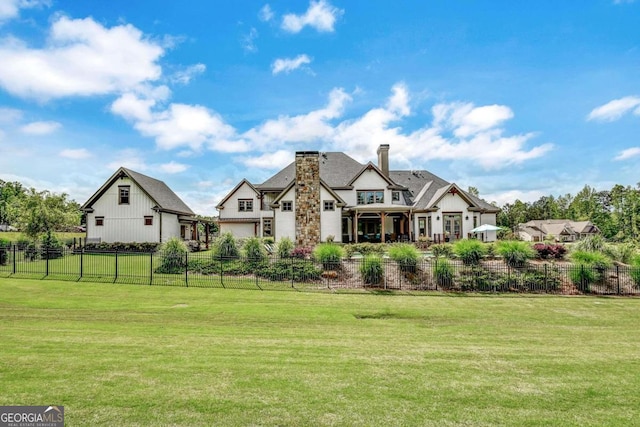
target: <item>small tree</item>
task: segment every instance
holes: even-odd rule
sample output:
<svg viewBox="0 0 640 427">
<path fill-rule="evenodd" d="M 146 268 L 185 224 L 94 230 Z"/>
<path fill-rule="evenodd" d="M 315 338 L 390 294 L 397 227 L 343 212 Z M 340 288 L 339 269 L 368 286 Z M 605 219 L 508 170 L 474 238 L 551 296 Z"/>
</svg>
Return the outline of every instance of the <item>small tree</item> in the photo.
<svg viewBox="0 0 640 427">
<path fill-rule="evenodd" d="M 290 258 L 294 247 L 293 241 L 288 237 L 283 237 L 278 243 L 277 247 L 277 251 L 279 258 Z"/>
<path fill-rule="evenodd" d="M 236 259 L 239 257 L 240 253 L 235 237 L 229 232 L 222 235 L 215 240 L 213 247 L 213 252 L 216 257 L 222 259 Z"/>
</svg>

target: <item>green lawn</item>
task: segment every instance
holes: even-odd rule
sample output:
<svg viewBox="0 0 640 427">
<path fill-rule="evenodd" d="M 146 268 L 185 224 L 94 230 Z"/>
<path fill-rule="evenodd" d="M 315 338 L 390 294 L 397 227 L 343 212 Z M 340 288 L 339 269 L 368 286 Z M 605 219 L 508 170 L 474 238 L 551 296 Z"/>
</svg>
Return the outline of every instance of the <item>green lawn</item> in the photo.
<svg viewBox="0 0 640 427">
<path fill-rule="evenodd" d="M 534 296 L 430 296 L 273 292 L 81 283 L 5 278 L 0 281 L 0 405 L 64 405 L 67 425 L 162 425 L 399 426 L 506 425 L 529 426 L 570 425 L 633 425 L 640 415 L 640 299 L 615 298 Z"/>
</svg>

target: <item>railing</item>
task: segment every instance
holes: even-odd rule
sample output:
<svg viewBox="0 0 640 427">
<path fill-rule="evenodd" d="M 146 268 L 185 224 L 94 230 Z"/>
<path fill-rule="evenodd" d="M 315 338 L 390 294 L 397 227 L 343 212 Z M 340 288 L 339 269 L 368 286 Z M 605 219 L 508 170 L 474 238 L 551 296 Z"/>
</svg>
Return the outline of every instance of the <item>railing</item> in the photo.
<svg viewBox="0 0 640 427">
<path fill-rule="evenodd" d="M 51 278 L 61 280 L 138 284 L 151 285 L 292 290 L 342 289 L 347 290 L 384 290 L 478 292 L 528 292 L 566 294 L 640 295 L 640 268 L 620 265 L 605 269 L 570 264 L 565 262 L 551 263 L 529 263 L 517 268 L 506 265 L 502 260 L 485 260 L 478 266 L 465 266 L 461 261 L 430 258 L 420 258 L 415 265 L 401 265 L 388 258 L 382 258 L 380 271 L 368 271 L 363 258 L 344 259 L 338 263 L 324 265 L 309 259 L 268 257 L 260 260 L 242 258 L 232 259 L 214 258 L 210 252 L 195 252 L 177 256 L 161 252 L 138 252 L 96 251 L 9 246 L 0 248 L 0 277 L 31 278 Z"/>
</svg>

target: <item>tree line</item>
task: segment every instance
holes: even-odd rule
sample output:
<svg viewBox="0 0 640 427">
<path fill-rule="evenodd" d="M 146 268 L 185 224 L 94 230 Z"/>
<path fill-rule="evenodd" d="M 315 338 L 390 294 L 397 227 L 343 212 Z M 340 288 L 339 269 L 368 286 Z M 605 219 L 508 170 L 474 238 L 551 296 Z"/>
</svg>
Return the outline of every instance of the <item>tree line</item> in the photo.
<svg viewBox="0 0 640 427">
<path fill-rule="evenodd" d="M 577 221 L 591 221 L 599 228 L 605 238 L 618 241 L 640 240 L 640 183 L 635 187 L 616 184 L 609 190 L 599 191 L 587 185 L 579 192 L 575 196 L 568 194 L 556 197 L 552 196 L 543 196 L 533 202 L 523 202 L 519 200 L 503 205 L 497 217 L 497 225 L 515 230 L 519 224 L 532 220 L 553 219 L 567 219 Z"/>
<path fill-rule="evenodd" d="M 57 194 L 47 191 L 38 191 L 33 188 L 27 188 L 18 182 L 6 182 L 0 179 L 0 225 L 10 225 L 19 229 L 28 237 L 35 240 L 43 236 L 50 238 L 53 232 L 62 231 L 71 231 L 76 226 L 80 225 L 82 215 L 79 204 L 73 200 L 65 193 Z"/>
</svg>

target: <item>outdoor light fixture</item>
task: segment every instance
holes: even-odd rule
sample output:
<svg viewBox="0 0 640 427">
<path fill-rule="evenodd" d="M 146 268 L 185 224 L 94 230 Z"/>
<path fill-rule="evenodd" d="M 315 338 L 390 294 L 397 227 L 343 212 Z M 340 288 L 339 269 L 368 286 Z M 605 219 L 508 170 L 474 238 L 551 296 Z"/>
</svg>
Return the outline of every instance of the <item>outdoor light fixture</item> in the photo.
<svg viewBox="0 0 640 427">
<path fill-rule="evenodd" d="M 469 218 L 468 214 L 466 217 L 465 215 L 465 220 L 468 220 Z"/>
<path fill-rule="evenodd" d="M 438 217 L 437 215 L 436 220 L 439 221 L 440 219 L 439 215 Z"/>
</svg>

